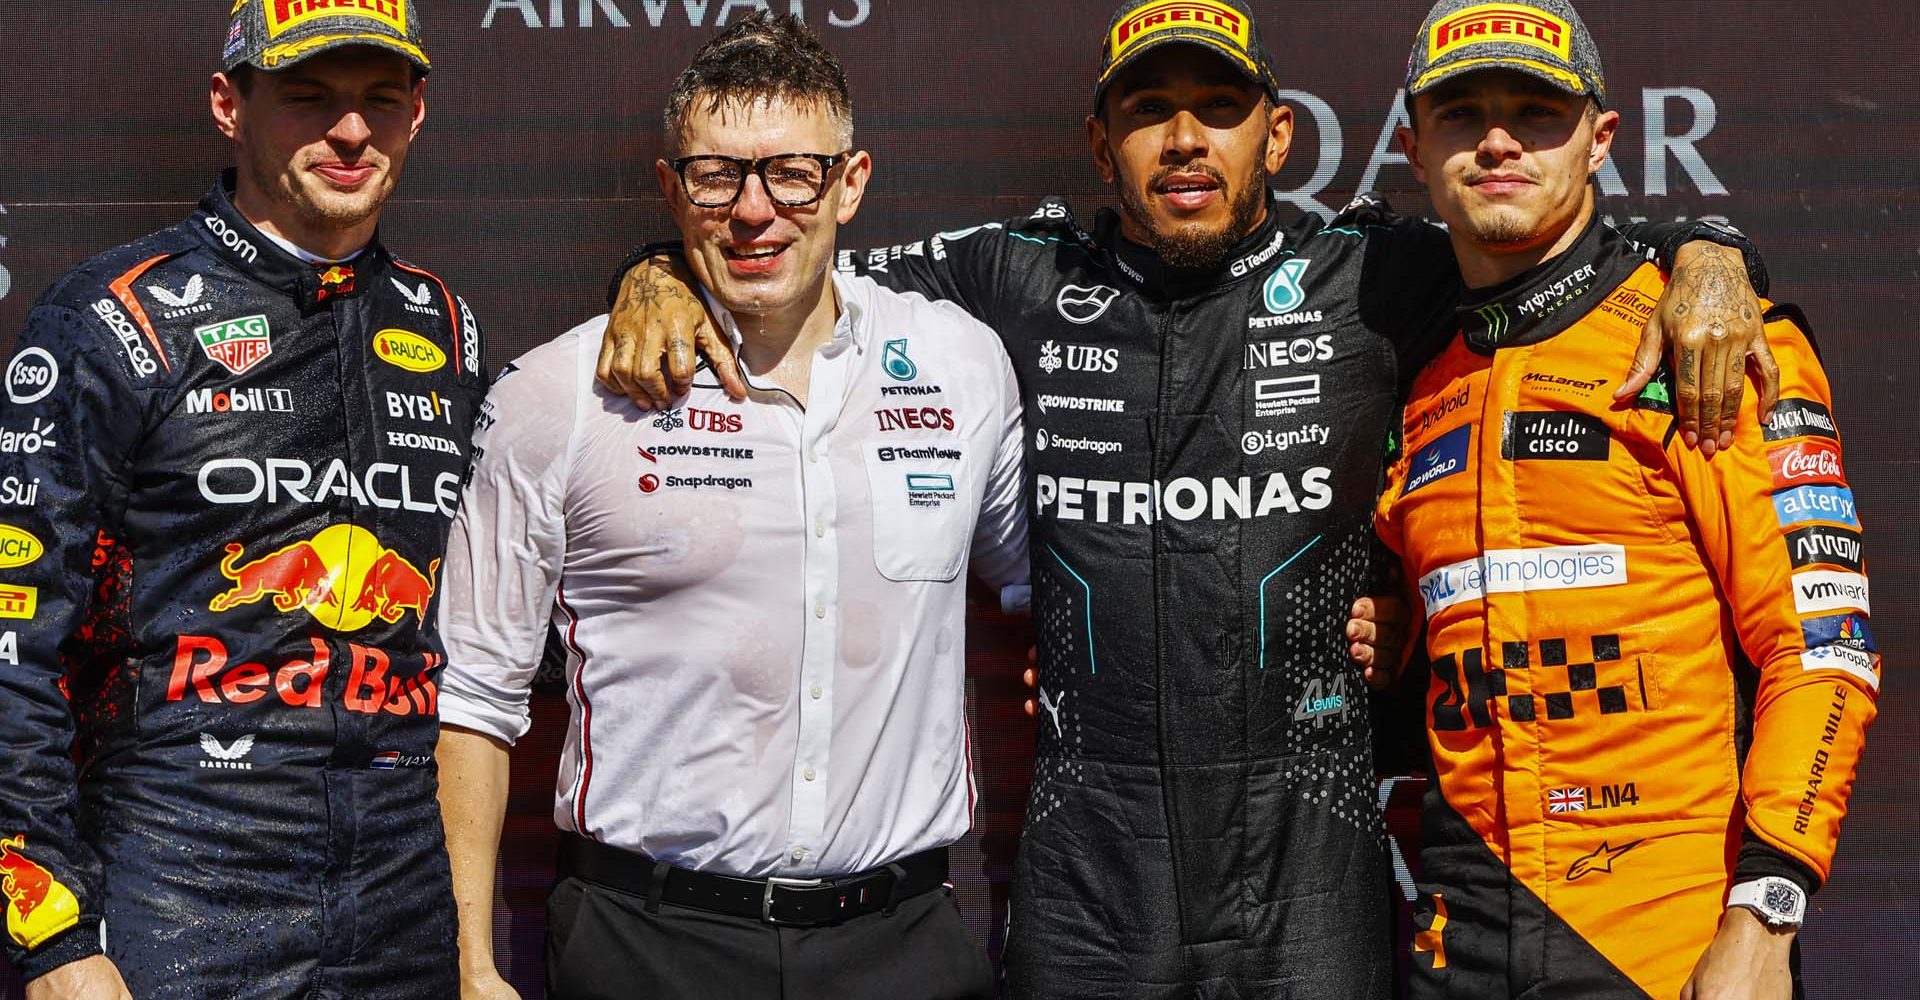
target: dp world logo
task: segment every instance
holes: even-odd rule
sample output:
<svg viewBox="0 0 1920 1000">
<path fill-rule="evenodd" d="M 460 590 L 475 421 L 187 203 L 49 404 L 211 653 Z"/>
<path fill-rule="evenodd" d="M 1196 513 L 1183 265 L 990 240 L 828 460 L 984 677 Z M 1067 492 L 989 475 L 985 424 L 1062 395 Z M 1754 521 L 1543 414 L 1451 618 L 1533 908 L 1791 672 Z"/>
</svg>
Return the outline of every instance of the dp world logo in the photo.
<svg viewBox="0 0 1920 1000">
<path fill-rule="evenodd" d="M 1265 306 L 1274 316 L 1294 311 L 1306 303 L 1307 296 L 1301 284 L 1311 263 L 1310 259 L 1293 258 L 1281 262 L 1271 274 L 1265 283 L 1263 294 Z"/>
<path fill-rule="evenodd" d="M 1105 285 L 1085 287 L 1070 284 L 1061 289 L 1056 299 L 1056 306 L 1061 316 L 1073 323 L 1083 325 L 1091 323 L 1100 318 L 1108 309 L 1120 292 L 1116 289 Z"/>
<path fill-rule="evenodd" d="M 908 340 L 902 339 L 885 341 L 883 352 L 883 367 L 887 375 L 896 381 L 905 382 L 913 380 L 917 375 L 917 366 L 907 354 Z"/>
</svg>

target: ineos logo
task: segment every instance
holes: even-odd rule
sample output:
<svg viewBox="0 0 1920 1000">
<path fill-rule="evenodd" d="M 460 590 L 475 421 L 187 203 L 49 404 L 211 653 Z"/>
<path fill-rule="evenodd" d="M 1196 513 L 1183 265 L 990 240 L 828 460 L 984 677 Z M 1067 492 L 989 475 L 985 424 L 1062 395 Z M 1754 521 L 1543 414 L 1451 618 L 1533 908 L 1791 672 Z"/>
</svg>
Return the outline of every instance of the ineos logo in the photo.
<svg viewBox="0 0 1920 1000">
<path fill-rule="evenodd" d="M 6 388 L 9 399 L 16 404 L 25 405 L 37 402 L 46 397 L 58 383 L 59 365 L 52 355 L 40 347 L 29 347 L 22 350 L 13 358 L 6 371 Z"/>
<path fill-rule="evenodd" d="M 212 233 L 230 250 L 244 258 L 247 262 L 252 263 L 257 260 L 257 250 L 253 243 L 238 234 L 219 217 L 207 214 L 203 219 L 206 228 Z"/>
</svg>

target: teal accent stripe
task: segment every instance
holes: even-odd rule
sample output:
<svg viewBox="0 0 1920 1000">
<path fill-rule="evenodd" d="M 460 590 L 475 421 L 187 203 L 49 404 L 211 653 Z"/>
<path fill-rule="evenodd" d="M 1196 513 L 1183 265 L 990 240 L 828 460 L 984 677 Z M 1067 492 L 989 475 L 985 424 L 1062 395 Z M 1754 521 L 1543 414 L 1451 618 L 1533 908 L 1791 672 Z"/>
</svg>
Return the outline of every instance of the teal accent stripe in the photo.
<svg viewBox="0 0 1920 1000">
<path fill-rule="evenodd" d="M 1260 638 L 1259 669 L 1264 671 L 1266 654 L 1267 634 L 1265 626 L 1267 601 L 1265 587 L 1272 578 L 1290 565 L 1320 541 L 1324 537 L 1317 535 L 1299 550 L 1276 567 L 1263 578 L 1259 586 L 1259 634 Z"/>
<path fill-rule="evenodd" d="M 1051 545 L 1046 545 L 1047 550 L 1073 578 L 1080 583 L 1086 595 L 1086 606 L 1085 613 L 1087 634 L 1089 673 L 1097 673 L 1097 662 L 1094 651 L 1094 643 L 1093 620 L 1091 610 L 1091 588 L 1082 576 L 1069 565 Z"/>
</svg>

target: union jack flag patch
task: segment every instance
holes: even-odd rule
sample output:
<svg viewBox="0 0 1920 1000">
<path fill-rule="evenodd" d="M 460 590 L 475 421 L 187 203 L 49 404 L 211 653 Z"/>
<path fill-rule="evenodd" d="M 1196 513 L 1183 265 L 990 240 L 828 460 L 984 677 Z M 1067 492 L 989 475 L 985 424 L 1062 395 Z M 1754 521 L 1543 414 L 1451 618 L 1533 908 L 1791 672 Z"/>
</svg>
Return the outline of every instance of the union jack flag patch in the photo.
<svg viewBox="0 0 1920 1000">
<path fill-rule="evenodd" d="M 1583 787 L 1552 789 L 1548 791 L 1548 813 L 1565 813 L 1586 811 L 1588 803 L 1588 790 Z"/>
</svg>

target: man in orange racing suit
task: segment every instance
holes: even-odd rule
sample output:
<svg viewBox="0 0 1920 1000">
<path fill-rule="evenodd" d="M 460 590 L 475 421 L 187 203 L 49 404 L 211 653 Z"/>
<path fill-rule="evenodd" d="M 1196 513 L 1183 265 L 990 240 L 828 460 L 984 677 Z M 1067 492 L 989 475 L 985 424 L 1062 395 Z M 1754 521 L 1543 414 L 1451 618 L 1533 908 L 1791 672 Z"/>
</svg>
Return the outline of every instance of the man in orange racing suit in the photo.
<svg viewBox="0 0 1920 1000">
<path fill-rule="evenodd" d="M 1599 59 L 1574 10 L 1561 0 L 1493 5 L 1444 0 L 1429 17 L 1410 69 L 1411 122 L 1400 141 L 1448 227 L 1468 287 L 1458 337 L 1417 377 L 1375 524 L 1417 585 L 1434 671 L 1425 701 L 1437 783 L 1426 809 L 1413 997 L 1799 997 L 1793 938 L 1810 894 L 1827 875 L 1880 683 L 1857 514 L 1845 476 L 1827 381 L 1798 309 L 1768 305 L 1766 332 L 1781 369 L 1781 400 L 1763 422 L 1749 394 L 1731 448 L 1710 458 L 1677 442 L 1666 373 L 1635 400 L 1616 403 L 1601 386 L 1626 363 L 1667 279 L 1594 218 L 1590 176 L 1603 165 L 1619 115 L 1606 111 Z"/>
</svg>

